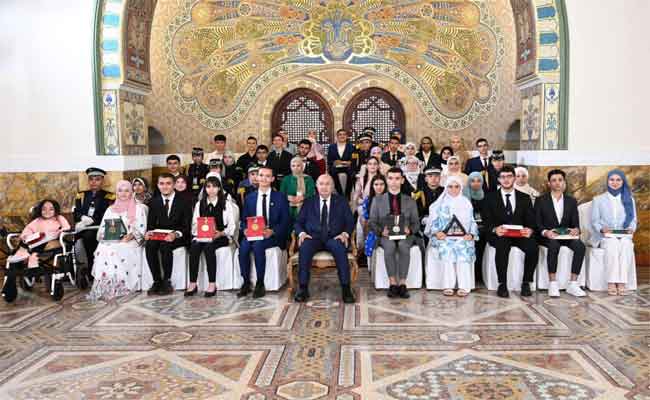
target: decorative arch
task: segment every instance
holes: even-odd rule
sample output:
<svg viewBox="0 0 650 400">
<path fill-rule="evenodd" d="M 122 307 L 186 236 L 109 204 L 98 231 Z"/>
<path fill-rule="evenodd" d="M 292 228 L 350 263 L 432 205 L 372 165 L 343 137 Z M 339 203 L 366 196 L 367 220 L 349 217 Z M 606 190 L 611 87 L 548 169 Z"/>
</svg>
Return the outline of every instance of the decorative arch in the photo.
<svg viewBox="0 0 650 400">
<path fill-rule="evenodd" d="M 149 42 L 152 22 L 157 0 L 96 0 L 95 33 L 94 37 L 96 48 L 94 64 L 97 153 L 111 155 L 144 154 L 147 150 L 147 120 L 144 108 L 144 98 L 151 92 L 149 76 Z M 526 149 L 565 149 L 567 144 L 568 68 L 568 38 L 564 0 L 511 0 L 517 32 L 522 40 L 517 55 L 528 68 L 529 74 L 516 74 L 522 97 L 521 148 Z M 422 90 L 435 81 L 431 76 L 424 80 L 420 75 L 431 70 L 430 65 L 410 62 L 420 56 L 414 54 L 394 51 L 376 52 L 379 46 L 395 47 L 391 41 L 373 42 L 373 37 L 362 37 L 364 46 L 352 47 L 352 55 L 345 59 L 345 54 L 329 54 L 328 42 L 315 47 L 308 44 L 318 42 L 320 36 L 310 30 L 310 41 L 300 42 L 300 54 L 304 55 L 294 63 L 283 64 L 268 71 L 271 80 L 309 65 L 322 65 L 351 64 L 388 76 L 395 76 L 408 87 L 433 124 L 447 130 L 461 129 L 468 126 L 476 116 L 491 110 L 492 96 L 481 98 L 488 93 L 490 73 L 486 70 L 484 79 L 474 103 L 461 104 L 465 114 L 451 113 L 440 109 L 438 100 Z M 490 38 L 489 18 L 483 19 L 476 11 L 475 2 L 457 3 L 453 6 L 468 12 L 460 14 L 441 6 L 444 1 L 432 5 L 432 10 L 442 9 L 442 14 L 432 13 L 443 25 L 451 24 L 450 29 L 455 30 L 480 25 L 486 39 Z M 398 2 L 380 6 L 375 2 L 359 2 L 364 7 L 371 7 L 366 14 L 349 15 L 359 27 L 366 27 L 390 8 L 400 13 L 408 11 Z M 201 122 L 219 129 L 228 129 L 241 121 L 248 106 L 255 98 L 250 92 L 239 100 L 239 107 L 231 115 Z M 304 9 L 304 2 L 289 2 L 290 9 L 303 16 L 295 21 L 313 18 L 315 30 L 324 14 Z M 187 9 L 197 6 L 206 11 L 215 4 L 206 0 L 185 1 Z M 255 19 L 258 9 L 245 8 L 222 10 L 228 15 L 246 13 Z M 286 45 L 292 45 L 300 36 L 290 35 L 283 39 Z M 399 57 L 391 62 L 382 59 L 382 54 L 392 54 Z M 207 18 L 214 14 L 197 11 L 196 15 Z M 189 81 L 181 81 L 183 90 L 190 88 Z M 251 59 L 249 67 L 255 68 L 259 61 Z M 472 16 L 470 19 L 456 19 L 454 15 Z M 354 13 L 356 9 L 349 7 L 340 12 Z M 264 25 L 257 24 L 250 27 L 254 31 Z M 323 7 L 319 2 L 312 7 Z M 363 33 L 365 29 L 354 30 Z M 249 87 L 257 88 L 257 83 Z"/>
<path fill-rule="evenodd" d="M 349 132 L 355 142 L 364 128 L 370 126 L 376 128 L 375 140 L 381 143 L 387 143 L 392 129 L 399 129 L 402 133 L 402 139 L 404 142 L 406 135 L 406 125 L 404 108 L 401 103 L 396 97 L 386 90 L 376 87 L 372 87 L 363 90 L 356 94 L 347 104 L 344 112 L 343 121 L 343 128 Z"/>
<path fill-rule="evenodd" d="M 332 111 L 327 101 L 317 92 L 313 90 L 305 88 L 299 88 L 291 91 L 284 95 L 274 106 L 271 117 L 271 135 L 283 128 L 289 135 L 289 141 L 294 143 L 307 138 L 308 131 L 312 129 L 316 130 L 318 134 L 318 142 L 322 144 L 330 144 L 333 140 L 334 120 Z"/>
</svg>

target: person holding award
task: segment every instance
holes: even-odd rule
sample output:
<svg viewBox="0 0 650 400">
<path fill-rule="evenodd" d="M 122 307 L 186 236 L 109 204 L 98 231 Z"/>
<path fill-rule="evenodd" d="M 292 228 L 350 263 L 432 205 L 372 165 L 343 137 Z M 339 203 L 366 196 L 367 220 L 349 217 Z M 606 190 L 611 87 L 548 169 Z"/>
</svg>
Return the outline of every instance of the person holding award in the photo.
<svg viewBox="0 0 650 400">
<path fill-rule="evenodd" d="M 605 265 L 608 277 L 608 295 L 625 295 L 630 269 L 636 268 L 633 261 L 634 250 L 633 235 L 637 227 L 637 214 L 635 208 L 635 202 L 625 176 L 621 170 L 616 169 L 608 172 L 607 185 L 607 192 L 597 196 L 593 199 L 591 220 L 591 241 L 593 246 L 603 248 L 605 252 Z"/>
<path fill-rule="evenodd" d="M 173 288 L 170 281 L 173 267 L 173 251 L 179 247 L 188 245 L 190 238 L 192 210 L 192 205 L 189 200 L 176 194 L 174 190 L 174 176 L 169 173 L 163 173 L 158 176 L 157 186 L 159 193 L 152 199 L 147 220 L 147 228 L 145 249 L 146 257 L 154 282 L 152 286 L 148 291 L 148 295 L 164 295 L 173 293 Z M 158 255 L 161 255 L 163 274 L 161 274 L 161 263 Z"/>
<path fill-rule="evenodd" d="M 141 277 L 140 270 L 142 259 L 142 246 L 147 228 L 147 206 L 136 202 L 132 184 L 125 180 L 120 180 L 116 186 L 116 201 L 105 212 L 97 232 L 97 239 L 99 244 L 95 253 L 95 260 L 92 270 L 94 281 L 88 297 L 92 301 L 104 300 L 108 301 L 126 295 L 138 289 Z"/>
<path fill-rule="evenodd" d="M 229 239 L 234 237 L 236 226 L 234 204 L 226 200 L 226 195 L 222 188 L 221 181 L 216 177 L 210 177 L 206 179 L 205 188 L 206 196 L 194 206 L 191 231 L 193 239 L 190 248 L 190 263 L 189 284 L 184 294 L 186 297 L 195 295 L 197 291 L 197 279 L 201 254 L 205 254 L 209 285 L 203 296 L 212 298 L 216 293 L 216 250 L 229 245 Z"/>
<path fill-rule="evenodd" d="M 334 179 L 329 175 L 321 175 L 317 181 L 317 187 L 318 195 L 308 198 L 301 209 L 295 224 L 295 228 L 299 242 L 299 289 L 294 298 L 295 302 L 305 302 L 309 297 L 308 289 L 312 259 L 318 251 L 325 250 L 330 251 L 336 262 L 338 274 L 342 289 L 342 298 L 344 303 L 354 303 L 355 299 L 350 286 L 350 270 L 347 251 L 354 225 L 353 215 L 347 200 L 342 196 L 334 193 Z"/>
<path fill-rule="evenodd" d="M 258 169 L 258 190 L 246 196 L 241 217 L 245 237 L 240 244 L 239 254 L 240 270 L 243 279 L 243 283 L 237 295 L 239 297 L 244 297 L 251 293 L 250 270 L 250 254 L 254 255 L 257 280 L 253 294 L 253 298 L 264 297 L 266 292 L 264 284 L 266 261 L 266 250 L 273 247 L 286 248 L 290 224 L 289 205 L 286 195 L 280 192 L 273 191 L 271 186 L 274 180 L 273 169 L 269 166 L 263 166 Z"/>
<path fill-rule="evenodd" d="M 539 244 L 548 248 L 547 262 L 549 277 L 549 284 L 548 293 L 550 297 L 560 297 L 560 288 L 556 276 L 559 251 L 562 246 L 567 247 L 573 251 L 571 278 L 566 293 L 578 297 L 587 296 L 581 288 L 577 280 L 581 270 L 586 250 L 585 246 L 579 238 L 580 233 L 579 226 L 579 217 L 576 199 L 564 193 L 566 186 L 566 175 L 564 171 L 555 169 L 548 172 L 547 177 L 551 192 L 538 197 L 535 203 L 535 209 L 537 224 L 539 231 Z"/>
<path fill-rule="evenodd" d="M 509 297 L 507 282 L 508 257 L 511 247 L 516 246 L 525 253 L 525 266 L 521 290 L 521 296 L 527 297 L 532 295 L 530 284 L 533 280 L 534 274 L 538 259 L 538 246 L 533 236 L 536 221 L 531 199 L 529 195 L 514 189 L 515 173 L 511 166 L 507 165 L 500 170 L 498 179 L 500 186 L 498 190 L 487 194 L 485 200 L 485 207 L 483 207 L 485 228 L 488 233 L 488 241 L 496 250 L 495 260 L 499 284 L 497 293 L 498 297 Z"/>
<path fill-rule="evenodd" d="M 380 238 L 379 244 L 384 250 L 385 262 L 390 283 L 388 297 L 410 298 L 405 284 L 410 263 L 410 249 L 414 245 L 415 235 L 419 230 L 420 225 L 417 204 L 410 196 L 401 194 L 401 189 L 404 179 L 402 170 L 398 167 L 392 167 L 387 174 L 387 192 L 374 198 L 370 211 L 369 224 L 369 229 L 375 232 Z"/>
</svg>

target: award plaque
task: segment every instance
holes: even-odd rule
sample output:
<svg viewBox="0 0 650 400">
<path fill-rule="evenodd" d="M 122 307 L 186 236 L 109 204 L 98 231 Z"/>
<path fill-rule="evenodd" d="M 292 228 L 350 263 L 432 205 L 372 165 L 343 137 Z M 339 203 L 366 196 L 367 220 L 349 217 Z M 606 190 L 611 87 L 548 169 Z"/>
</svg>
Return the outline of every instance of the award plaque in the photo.
<svg viewBox="0 0 650 400">
<path fill-rule="evenodd" d="M 604 235 L 607 238 L 632 238 L 633 234 L 628 233 L 628 231 L 624 229 L 614 229 Z"/>
<path fill-rule="evenodd" d="M 197 232 L 196 241 L 201 242 L 211 242 L 213 239 L 216 232 L 215 219 L 212 217 L 197 217 Z"/>
<path fill-rule="evenodd" d="M 465 236 L 467 232 L 458 219 L 456 215 L 452 215 L 452 219 L 442 231 L 444 233 L 450 238 L 461 238 Z"/>
<path fill-rule="evenodd" d="M 264 217 L 258 216 L 253 216 L 251 217 L 247 217 L 247 227 L 245 231 L 245 235 L 248 241 L 256 241 L 264 239 L 264 231 L 266 227 L 266 223 Z"/>
<path fill-rule="evenodd" d="M 404 219 L 399 215 L 389 215 L 385 217 L 384 226 L 388 228 L 389 233 L 388 236 L 389 240 L 403 240 L 407 238 L 407 235 L 405 231 Z"/>
<path fill-rule="evenodd" d="M 118 241 L 127 235 L 127 230 L 121 218 L 117 218 L 113 219 L 106 219 L 104 227 L 104 234 L 103 241 Z"/>
</svg>

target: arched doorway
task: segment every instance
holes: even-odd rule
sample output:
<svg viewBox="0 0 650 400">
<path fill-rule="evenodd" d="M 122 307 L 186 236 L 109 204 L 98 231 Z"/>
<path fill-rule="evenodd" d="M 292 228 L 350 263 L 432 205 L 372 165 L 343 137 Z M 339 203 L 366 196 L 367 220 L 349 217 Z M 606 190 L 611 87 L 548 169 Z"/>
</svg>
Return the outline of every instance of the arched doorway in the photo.
<svg viewBox="0 0 650 400">
<path fill-rule="evenodd" d="M 280 99 L 276 104 L 273 109 L 271 120 L 271 133 L 273 134 L 283 128 L 289 135 L 289 142 L 296 143 L 305 138 L 310 130 L 316 130 L 318 137 L 318 142 L 325 145 L 332 142 L 334 121 L 333 114 L 327 102 L 321 95 L 311 89 L 300 88 L 289 92 Z"/>
<path fill-rule="evenodd" d="M 398 99 L 389 92 L 380 88 L 373 87 L 363 90 L 355 95 L 346 106 L 343 117 L 343 126 L 351 136 L 352 140 L 356 141 L 357 138 L 362 132 L 365 127 L 374 127 L 376 130 L 375 141 L 382 143 L 387 143 L 390 136 L 390 132 L 394 129 L 399 129 L 402 133 L 402 139 L 405 139 L 406 132 L 404 108 Z"/>
</svg>

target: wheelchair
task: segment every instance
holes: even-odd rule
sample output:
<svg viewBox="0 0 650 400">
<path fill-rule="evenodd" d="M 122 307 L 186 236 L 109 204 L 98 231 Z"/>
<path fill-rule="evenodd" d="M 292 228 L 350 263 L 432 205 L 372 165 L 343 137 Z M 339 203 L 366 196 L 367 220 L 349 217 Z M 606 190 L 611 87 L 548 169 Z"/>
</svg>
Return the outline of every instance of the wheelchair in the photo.
<svg viewBox="0 0 650 400">
<path fill-rule="evenodd" d="M 64 288 L 63 284 L 66 280 L 79 289 L 87 289 L 89 285 L 87 270 L 78 267 L 75 255 L 75 231 L 66 231 L 61 233 L 58 238 L 61 247 L 39 253 L 39 266 L 35 268 L 27 268 L 27 259 L 16 261 L 10 259 L 17 251 L 20 244 L 19 239 L 20 233 L 15 232 L 11 233 L 1 230 L 0 236 L 5 236 L 6 244 L 9 250 L 1 293 L 4 300 L 8 303 L 12 303 L 17 297 L 18 293 L 16 280 L 18 279 L 21 290 L 29 292 L 41 278 L 49 289 L 50 297 L 55 301 L 61 300 L 64 295 Z"/>
</svg>

